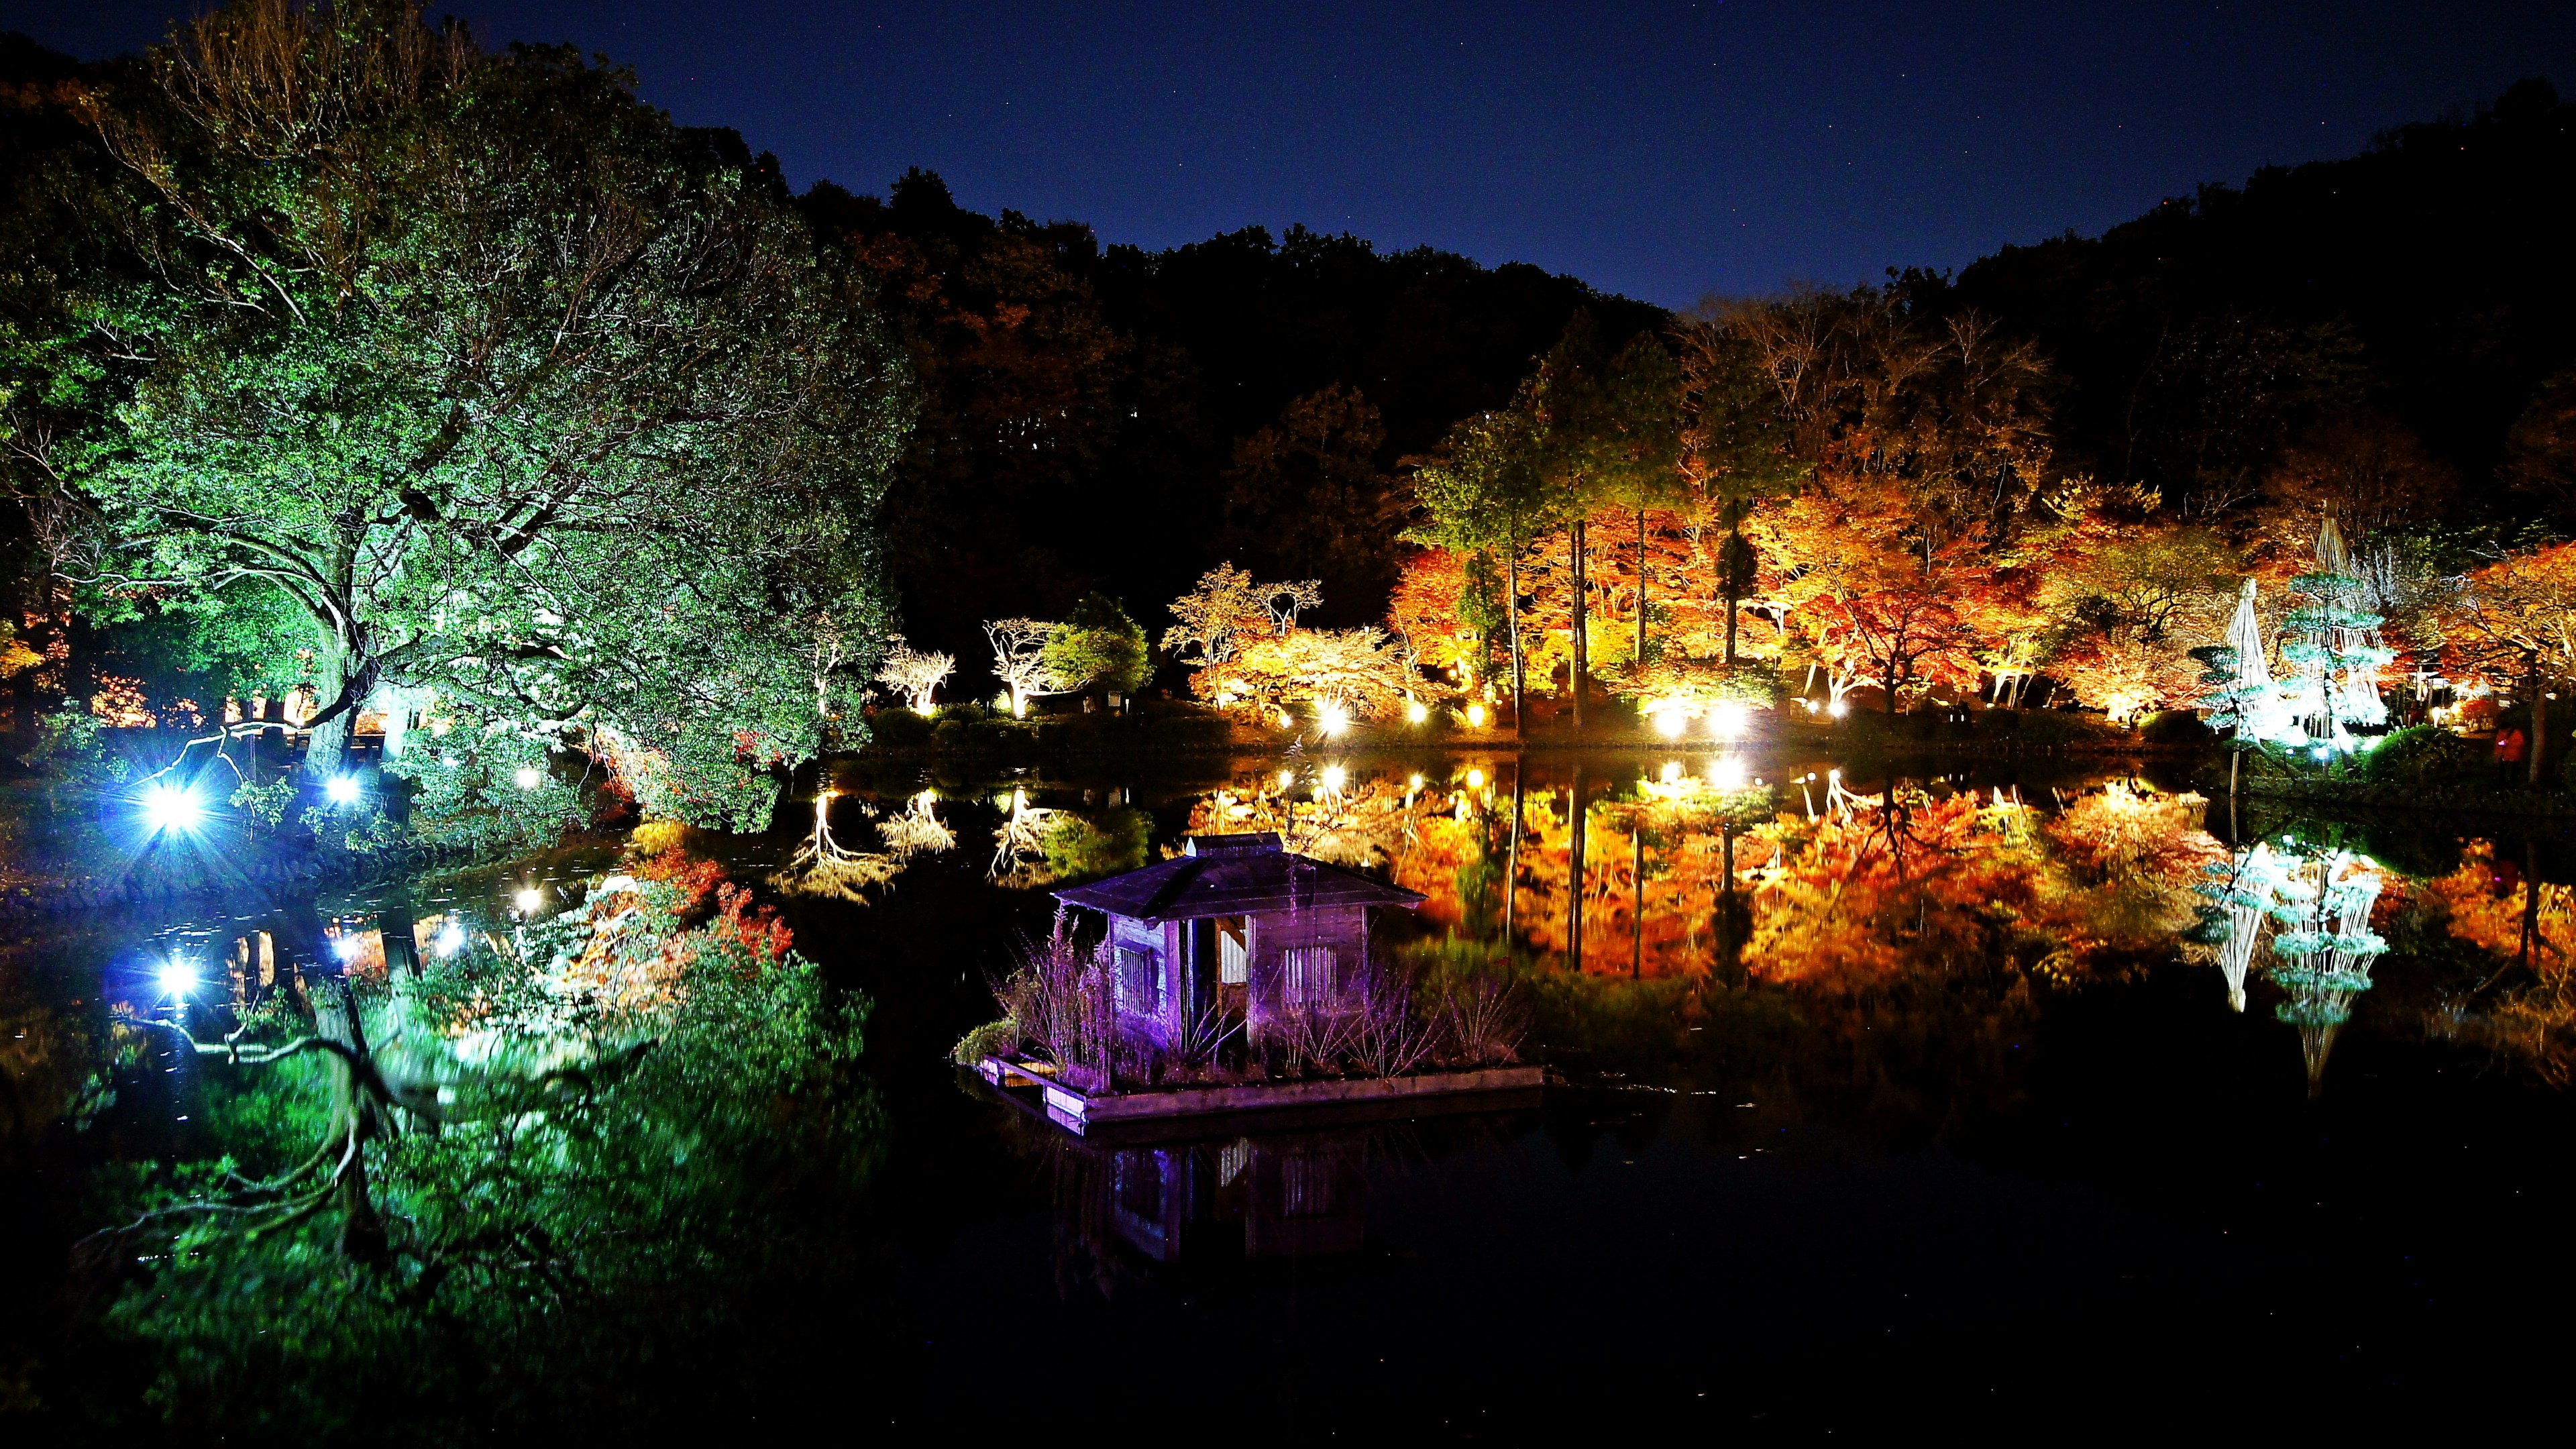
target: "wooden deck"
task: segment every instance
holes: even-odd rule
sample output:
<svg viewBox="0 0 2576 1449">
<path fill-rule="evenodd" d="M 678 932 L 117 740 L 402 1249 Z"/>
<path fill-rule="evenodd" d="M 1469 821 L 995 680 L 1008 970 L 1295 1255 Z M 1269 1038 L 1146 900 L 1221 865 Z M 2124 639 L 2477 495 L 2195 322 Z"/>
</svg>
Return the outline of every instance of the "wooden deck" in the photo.
<svg viewBox="0 0 2576 1449">
<path fill-rule="evenodd" d="M 1048 1119 L 1077 1135 L 1096 1135 L 1100 1128 L 1131 1124 L 1194 1125 L 1199 1119 L 1286 1110 L 1365 1106 L 1402 1109 L 1413 1104 L 1430 1111 L 1471 1110 L 1492 1094 L 1535 1095 L 1546 1083 L 1545 1067 L 1525 1065 L 1391 1077 L 1163 1088 L 1092 1094 L 1054 1079 L 1041 1065 L 1014 1062 L 987 1055 L 976 1067 L 983 1079 L 1017 1097 L 1032 1088 Z"/>
</svg>

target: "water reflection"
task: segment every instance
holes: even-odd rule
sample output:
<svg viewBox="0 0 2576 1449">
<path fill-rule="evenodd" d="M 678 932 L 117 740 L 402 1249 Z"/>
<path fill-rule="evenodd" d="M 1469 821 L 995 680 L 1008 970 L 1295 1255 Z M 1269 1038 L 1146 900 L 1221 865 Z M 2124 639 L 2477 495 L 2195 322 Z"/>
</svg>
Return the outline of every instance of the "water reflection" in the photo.
<svg viewBox="0 0 2576 1449">
<path fill-rule="evenodd" d="M 0 1132 L 21 1200 L 50 1203 L 18 1282 L 52 1283 L 67 1243 L 108 1223 L 99 1203 L 167 1207 L 223 1171 L 270 1182 L 313 1155 L 348 1100 L 314 1073 L 263 1081 L 120 1015 L 187 1026 L 196 1041 L 322 1023 L 345 985 L 395 1106 L 435 1126 L 371 1146 L 369 1193 L 405 1294 L 351 1305 L 327 1233 L 294 1250 L 203 1238 L 94 1291 L 118 1307 L 85 1371 L 154 1382 L 185 1419 L 207 1422 L 273 1402 L 288 1420 L 329 1419 L 334 1384 L 423 1410 L 461 1383 L 505 1390 L 522 1424 L 603 1392 L 638 1407 L 637 1346 L 751 1381 L 750 1359 L 792 1364 L 797 1341 L 844 1345 L 847 1331 L 798 1309 L 767 1334 L 742 1327 L 817 1286 L 864 1281 L 889 1253 L 869 1206 L 892 1185 L 925 1236 L 1016 1211 L 1049 1240 L 1059 1281 L 1112 1289 L 1320 1262 L 1352 1276 L 1486 1208 L 1466 1194 L 1424 1208 L 1419 1186 L 1498 1138 L 1513 1166 L 1478 1189 L 1499 1206 L 1525 1190 L 1530 1161 L 1589 1172 L 1601 1211 L 1640 1214 L 1656 1204 L 1611 1180 L 1649 1145 L 1800 1167 L 1926 1151 L 1990 1160 L 2006 1124 L 2048 1118 L 2105 1038 L 2121 1070 L 2172 1087 L 2242 1040 L 2260 1067 L 2228 1082 L 2224 1113 L 2390 1110 L 2372 1087 L 2391 1056 L 2511 1066 L 2495 1080 L 2566 1080 L 2576 902 L 2559 844 L 2262 816 L 2128 775 L 1851 776 L 1834 764 L 1711 750 L 1628 757 L 1475 755 L 1241 760 L 1215 778 L 840 778 L 762 839 L 640 838 L 629 847 L 340 897 L 240 897 L 226 913 L 81 917 L 0 945 Z M 1077 1142 L 960 1088 L 938 1054 L 988 1013 L 981 979 L 1048 910 L 1033 886 L 1131 869 L 1200 830 L 1262 830 L 1427 894 L 1418 931 L 1387 944 L 1419 968 L 1511 972 L 1533 1023 L 1531 1047 L 1571 1083 L 1533 1112 L 1404 1124 L 1248 1125 L 1184 1143 Z M 540 918 L 591 918 L 616 872 L 649 870 L 679 887 L 716 866 L 789 898 L 798 942 L 876 1006 L 862 1080 L 854 1038 L 816 1033 L 831 993 L 747 999 L 657 1043 L 623 1075 L 595 1070 L 631 1039 L 601 1024 L 662 1009 L 664 956 L 546 945 Z M 514 951 L 605 1006 L 569 1055 L 478 1054 L 476 1014 L 499 1004 L 534 1021 L 566 998 L 476 1003 L 469 969 Z M 531 1111 L 485 1112 L 567 1063 L 590 1080 Z M 1650 1320 L 1657 1284 L 1640 1278 L 1620 1304 Z M 2043 1055 L 2073 1019 L 2086 1049 Z"/>
<path fill-rule="evenodd" d="M 1114 1144 L 1069 1137 L 1031 1122 L 1014 1137 L 1017 1150 L 1041 1165 L 1054 1209 L 1056 1275 L 1060 1291 L 1082 1286 L 1112 1297 L 1131 1283 L 1180 1272 L 1193 1280 L 1263 1271 L 1266 1265 L 1311 1262 L 1357 1254 L 1370 1247 L 1372 1178 L 1511 1139 L 1536 1124 L 1534 1095 L 1519 1108 L 1410 1122 L 1394 1121 Z"/>
</svg>

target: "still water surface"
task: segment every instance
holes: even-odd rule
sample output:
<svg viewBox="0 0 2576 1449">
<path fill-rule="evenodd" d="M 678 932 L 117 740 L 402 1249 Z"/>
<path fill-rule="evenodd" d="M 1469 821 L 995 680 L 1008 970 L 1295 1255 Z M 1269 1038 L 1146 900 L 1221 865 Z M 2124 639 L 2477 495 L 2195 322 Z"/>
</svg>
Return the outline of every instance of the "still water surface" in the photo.
<svg viewBox="0 0 2576 1449">
<path fill-rule="evenodd" d="M 499 1362 L 392 1438 L 421 1440 L 573 1417 L 1010 1434 L 1176 1429 L 1265 1440 L 1317 1431 L 1501 1438 L 1632 1423 L 1825 1429 L 1975 1420 L 2118 1429 L 2132 1423 L 2470 1421 L 2544 1406 L 2561 1363 L 2571 1115 L 2551 998 L 2568 929 L 2565 839 L 2422 821 L 2330 822 L 2200 800 L 2181 782 L 2067 773 L 1844 778 L 1828 761 L 1634 756 L 1245 760 L 1202 779 L 962 780 L 850 771 L 833 781 L 823 867 L 811 833 L 699 845 L 742 881 L 763 883 L 836 988 L 866 996 L 865 1171 L 820 1189 L 801 1180 L 702 1230 L 793 1243 L 812 1268 L 704 1276 L 678 1311 L 720 1323 L 727 1351 L 692 1362 L 619 1360 L 637 1304 L 597 1303 L 597 1356 L 556 1372 L 589 1410 L 531 1393 Z M 1513 963 L 1536 1057 L 1564 1077 L 1540 1102 L 1415 1121 L 1346 1121 L 1103 1147 L 1038 1125 L 948 1064 L 948 1045 L 993 1013 L 987 982 L 1053 914 L 1045 886 L 1143 864 L 1194 830 L 1281 829 L 1295 848 L 1382 873 L 1430 898 L 1383 946 Z M 229 916 L 84 920 L 15 944 L 1 967 L 13 1049 L 5 1303 L 16 1406 L 58 1427 L 85 1416 L 153 1424 L 163 1345 L 98 1328 L 99 1281 L 61 1268 L 132 1164 L 228 1151 L 200 1064 L 103 1025 L 106 1001 L 151 1010 L 170 959 L 209 962 L 209 996 L 250 991 L 286 936 L 275 901 L 240 901 Z M 288 905 L 332 954 L 380 967 L 382 927 L 408 913 L 420 940 L 506 922 L 531 888 L 556 910 L 615 858 L 598 851 Z M 249 1284 L 227 1334 L 335 1332 Z M 812 1099 L 778 1104 L 784 1134 L 861 1107 Z M 359 1401 L 336 1432 L 378 1434 Z"/>
</svg>

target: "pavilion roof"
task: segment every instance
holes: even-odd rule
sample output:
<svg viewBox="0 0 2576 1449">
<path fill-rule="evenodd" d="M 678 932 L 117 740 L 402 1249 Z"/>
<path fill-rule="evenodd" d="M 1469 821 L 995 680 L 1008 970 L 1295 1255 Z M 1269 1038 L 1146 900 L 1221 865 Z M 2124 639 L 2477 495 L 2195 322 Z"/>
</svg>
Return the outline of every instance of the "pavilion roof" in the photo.
<svg viewBox="0 0 2576 1449">
<path fill-rule="evenodd" d="M 1284 850 L 1277 834 L 1258 834 L 1191 837 L 1184 855 L 1090 884 L 1054 891 L 1057 900 L 1141 920 L 1172 920 L 1357 906 L 1415 908 L 1425 899 L 1422 894 L 1380 882 L 1354 871 Z"/>
</svg>

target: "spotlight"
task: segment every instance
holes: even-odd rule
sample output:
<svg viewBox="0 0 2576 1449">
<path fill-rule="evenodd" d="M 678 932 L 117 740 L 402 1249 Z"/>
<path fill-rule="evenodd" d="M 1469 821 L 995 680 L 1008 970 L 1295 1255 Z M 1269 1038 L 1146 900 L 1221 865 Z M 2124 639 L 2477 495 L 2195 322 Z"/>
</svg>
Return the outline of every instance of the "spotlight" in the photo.
<svg viewBox="0 0 2576 1449">
<path fill-rule="evenodd" d="M 2313 758 L 2319 761 L 2324 761 L 2330 758 L 2331 752 L 2329 746 L 2319 745 L 2312 750 Z"/>
<path fill-rule="evenodd" d="M 533 765 L 526 765 L 517 768 L 512 775 L 515 786 L 524 792 L 533 792 L 540 787 L 544 779 L 543 772 Z"/>
<path fill-rule="evenodd" d="M 1716 788 L 1722 791 L 1736 791 L 1744 788 L 1747 781 L 1747 768 L 1742 760 L 1732 756 L 1723 756 L 1715 762 L 1712 772 L 1712 781 Z"/>
<path fill-rule="evenodd" d="M 1480 703 L 1471 703 L 1466 712 L 1468 721 L 1471 727 L 1481 728 L 1486 724 L 1487 712 L 1484 705 Z"/>
<path fill-rule="evenodd" d="M 1686 731 L 1689 722 L 1688 717 L 1679 710 L 1667 708 L 1656 712 L 1651 716 L 1657 733 L 1668 739 L 1677 739 Z"/>
<path fill-rule="evenodd" d="M 515 895 L 514 903 L 518 911 L 524 914 L 531 914 L 540 908 L 543 902 L 542 892 L 534 886 L 522 887 Z"/>
<path fill-rule="evenodd" d="M 342 936 L 333 943 L 333 954 L 344 963 L 355 960 L 363 952 L 363 943 L 358 936 Z"/>
<path fill-rule="evenodd" d="M 195 964 L 183 958 L 174 958 L 162 965 L 157 972 L 157 982 L 165 998 L 178 999 L 184 998 L 199 985 Z"/>
<path fill-rule="evenodd" d="M 465 935 L 456 924 L 446 924 L 433 941 L 433 950 L 442 959 L 454 956 L 465 945 Z"/>
<path fill-rule="evenodd" d="M 1417 791 L 1423 788 L 1425 782 L 1423 776 L 1419 773 L 1415 773 L 1409 776 L 1408 789 Z"/>
<path fill-rule="evenodd" d="M 1743 735 L 1749 724 L 1749 710 L 1741 703 L 1727 702 L 1717 705 L 1711 714 L 1711 735 L 1722 740 L 1733 740 Z"/>
<path fill-rule="evenodd" d="M 1849 713 L 1849 708 L 1846 702 L 1838 699 L 1831 702 L 1827 707 L 1828 716 L 1838 719 L 1845 717 Z"/>
<path fill-rule="evenodd" d="M 192 791 L 184 787 L 156 783 L 145 792 L 143 808 L 145 819 L 153 832 L 194 830 L 202 818 L 202 807 Z"/>
<path fill-rule="evenodd" d="M 360 785 L 354 776 L 338 775 L 330 779 L 325 786 L 325 793 L 330 802 L 336 805 L 353 805 L 360 797 Z"/>
<path fill-rule="evenodd" d="M 1282 769 L 1278 777 L 1278 786 L 1283 791 L 1291 787 L 1295 777 L 1293 769 Z"/>
<path fill-rule="evenodd" d="M 1683 767 L 1679 760 L 1665 762 L 1660 769 L 1660 782 L 1668 786 L 1678 784 L 1682 777 Z"/>
<path fill-rule="evenodd" d="M 1326 766 L 1321 775 L 1321 783 L 1326 792 L 1339 792 L 1343 787 L 1346 777 L 1345 769 L 1338 765 Z"/>
<path fill-rule="evenodd" d="M 1319 707 L 1317 717 L 1319 729 L 1327 736 L 1339 735 L 1350 726 L 1350 717 L 1347 709 L 1339 703 L 1328 703 Z"/>
<path fill-rule="evenodd" d="M 1469 789 L 1481 789 L 1485 782 L 1485 778 L 1481 770 L 1471 768 L 1466 774 L 1466 783 Z"/>
<path fill-rule="evenodd" d="M 1429 716 L 1428 707 L 1419 701 L 1413 701 L 1407 705 L 1407 717 L 1409 722 L 1417 725 L 1426 722 Z"/>
</svg>

